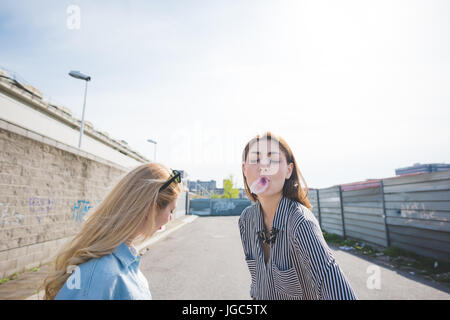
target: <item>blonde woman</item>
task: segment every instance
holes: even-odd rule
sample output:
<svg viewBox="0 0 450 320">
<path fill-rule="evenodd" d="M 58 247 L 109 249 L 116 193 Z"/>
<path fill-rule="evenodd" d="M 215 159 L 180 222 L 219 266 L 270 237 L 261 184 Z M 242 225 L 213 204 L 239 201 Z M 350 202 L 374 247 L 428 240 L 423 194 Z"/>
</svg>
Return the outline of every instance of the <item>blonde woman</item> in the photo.
<svg viewBox="0 0 450 320">
<path fill-rule="evenodd" d="M 160 227 L 167 223 L 176 206 L 178 196 L 182 190 L 180 173 L 176 171 L 171 171 L 163 165 L 154 163 L 147 163 L 136 168 L 124 176 L 99 205 L 86 221 L 80 232 L 69 242 L 64 246 L 55 258 L 55 269 L 44 281 L 45 294 L 44 299 L 93 299 L 97 300 L 112 299 L 152 299 L 147 280 L 139 269 L 140 257 L 134 246 L 153 235 Z"/>
<path fill-rule="evenodd" d="M 300 178 L 304 181 L 292 151 L 284 139 L 268 132 L 251 140 L 244 147 L 242 168 L 245 189 L 248 197 L 256 203 L 244 209 L 239 220 L 239 227 L 246 261 L 252 278 L 250 294 L 253 299 L 295 299 L 356 299 L 355 293 L 338 265 L 325 241 L 318 223 L 312 212 L 307 196 L 308 190 L 305 182 L 305 190 L 301 187 Z"/>
</svg>

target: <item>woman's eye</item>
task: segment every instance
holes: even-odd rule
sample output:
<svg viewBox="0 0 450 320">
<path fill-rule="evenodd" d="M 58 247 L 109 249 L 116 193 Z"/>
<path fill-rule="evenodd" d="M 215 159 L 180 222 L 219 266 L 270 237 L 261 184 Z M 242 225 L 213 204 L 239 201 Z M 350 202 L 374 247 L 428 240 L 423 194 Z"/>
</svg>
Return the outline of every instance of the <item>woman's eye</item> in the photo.
<svg viewBox="0 0 450 320">
<path fill-rule="evenodd" d="M 255 164 L 260 162 L 260 159 L 258 158 L 250 158 L 250 164 Z M 279 163 L 280 161 L 280 159 L 275 159 L 267 158 L 268 161 L 269 159 L 269 163 Z"/>
<path fill-rule="evenodd" d="M 281 160 L 273 159 L 268 159 L 270 163 L 279 163 L 280 161 Z M 252 162 L 250 163 L 259 163 L 260 161 L 260 159 L 255 159 L 250 161 Z"/>
</svg>

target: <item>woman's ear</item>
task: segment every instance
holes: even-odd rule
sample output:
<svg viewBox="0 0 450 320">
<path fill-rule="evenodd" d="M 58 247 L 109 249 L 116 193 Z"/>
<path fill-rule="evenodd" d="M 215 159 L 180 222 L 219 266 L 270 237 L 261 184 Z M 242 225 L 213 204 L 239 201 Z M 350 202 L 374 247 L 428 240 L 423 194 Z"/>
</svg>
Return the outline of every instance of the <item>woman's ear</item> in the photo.
<svg viewBox="0 0 450 320">
<path fill-rule="evenodd" d="M 244 162 L 242 162 L 242 171 L 246 177 L 246 166 Z"/>
<path fill-rule="evenodd" d="M 289 163 L 287 167 L 288 171 L 287 169 L 286 180 L 290 178 L 292 174 L 293 170 L 293 169 L 294 164 L 293 163 Z"/>
</svg>

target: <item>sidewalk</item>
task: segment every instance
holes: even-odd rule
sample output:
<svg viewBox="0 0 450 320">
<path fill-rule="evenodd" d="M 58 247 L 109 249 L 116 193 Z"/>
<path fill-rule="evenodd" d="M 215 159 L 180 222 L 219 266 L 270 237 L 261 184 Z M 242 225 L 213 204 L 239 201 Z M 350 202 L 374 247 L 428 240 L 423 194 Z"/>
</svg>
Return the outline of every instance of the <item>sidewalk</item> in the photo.
<svg viewBox="0 0 450 320">
<path fill-rule="evenodd" d="M 17 279 L 0 284 L 0 300 L 41 300 L 43 297 L 43 291 L 37 292 L 40 288 L 39 288 L 45 278 L 52 268 L 51 263 L 49 263 L 39 266 L 38 271 L 29 271 L 18 275 Z M 138 250 L 141 255 L 145 254 L 152 245 L 185 225 L 195 220 L 199 216 L 191 215 L 187 215 L 172 221 L 166 225 L 166 229 L 163 231 L 155 233 L 151 238 L 141 245 L 137 247 Z"/>
</svg>

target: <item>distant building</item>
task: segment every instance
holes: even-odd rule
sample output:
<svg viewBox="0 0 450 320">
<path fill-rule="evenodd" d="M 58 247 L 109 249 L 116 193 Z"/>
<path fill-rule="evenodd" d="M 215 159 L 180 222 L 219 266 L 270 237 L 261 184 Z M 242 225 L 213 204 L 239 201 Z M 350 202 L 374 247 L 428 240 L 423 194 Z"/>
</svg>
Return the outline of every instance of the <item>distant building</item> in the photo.
<svg viewBox="0 0 450 320">
<path fill-rule="evenodd" d="M 428 173 L 433 172 L 450 170 L 450 164 L 441 163 L 425 164 L 416 163 L 412 166 L 395 169 L 395 174 L 397 175 L 401 175 L 413 173 Z"/>
<path fill-rule="evenodd" d="M 204 181 L 196 180 L 198 181 L 188 181 L 188 187 L 190 192 L 193 192 L 200 195 L 208 195 L 216 190 L 216 180 Z"/>
<path fill-rule="evenodd" d="M 224 188 L 217 188 L 216 185 L 216 180 L 204 181 L 196 180 L 198 181 L 187 181 L 189 192 L 195 193 L 198 195 L 206 196 L 210 196 L 212 194 L 223 195 L 224 193 Z M 247 199 L 247 196 L 245 192 L 245 189 L 241 188 L 240 187 L 238 198 L 241 199 Z"/>
</svg>

